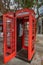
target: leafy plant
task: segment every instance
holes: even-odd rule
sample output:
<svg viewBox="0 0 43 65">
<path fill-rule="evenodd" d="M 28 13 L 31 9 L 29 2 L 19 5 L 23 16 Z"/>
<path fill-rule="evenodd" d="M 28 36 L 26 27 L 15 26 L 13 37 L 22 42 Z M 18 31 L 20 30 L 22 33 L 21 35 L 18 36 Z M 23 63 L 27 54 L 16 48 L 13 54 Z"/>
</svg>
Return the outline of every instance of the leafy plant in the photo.
<svg viewBox="0 0 43 65">
<path fill-rule="evenodd" d="M 26 1 L 22 0 L 21 5 L 23 8 L 28 8 L 33 6 L 34 4 L 33 0 L 24 0 Z"/>
</svg>

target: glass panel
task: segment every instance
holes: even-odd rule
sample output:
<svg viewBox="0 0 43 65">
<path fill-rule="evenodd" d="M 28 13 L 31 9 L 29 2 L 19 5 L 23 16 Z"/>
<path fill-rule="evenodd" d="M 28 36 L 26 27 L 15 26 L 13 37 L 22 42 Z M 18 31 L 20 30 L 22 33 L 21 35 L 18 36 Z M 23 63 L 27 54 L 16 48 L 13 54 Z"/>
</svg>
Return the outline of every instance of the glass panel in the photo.
<svg viewBox="0 0 43 65">
<path fill-rule="evenodd" d="M 2 26 L 0 24 L 0 32 L 2 32 Z"/>
<path fill-rule="evenodd" d="M 14 41 L 15 43 L 14 38 L 14 24 L 13 19 L 11 19 L 7 18 L 7 31 L 6 29 L 7 33 L 7 54 L 10 54 L 14 52 L 15 50 L 15 45 Z M 12 22 L 12 23 L 11 24 L 11 22 Z"/>
<path fill-rule="evenodd" d="M 25 22 L 24 25 L 24 42 L 25 44 L 23 45 L 28 46 L 28 40 L 29 28 L 29 22 Z"/>
<path fill-rule="evenodd" d="M 35 38 L 35 23 L 33 19 L 32 26 L 32 52 L 34 50 Z"/>
<path fill-rule="evenodd" d="M 11 25 L 10 21 L 11 23 L 10 19 L 7 19 L 7 46 L 10 47 L 10 37 L 11 35 L 10 36 L 11 32 Z"/>
</svg>

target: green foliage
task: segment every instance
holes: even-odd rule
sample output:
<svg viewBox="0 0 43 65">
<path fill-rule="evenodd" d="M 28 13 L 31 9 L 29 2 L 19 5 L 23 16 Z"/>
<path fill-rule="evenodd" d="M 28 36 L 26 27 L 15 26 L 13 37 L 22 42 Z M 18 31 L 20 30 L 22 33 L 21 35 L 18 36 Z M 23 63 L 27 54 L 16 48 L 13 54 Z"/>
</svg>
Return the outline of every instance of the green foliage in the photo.
<svg viewBox="0 0 43 65">
<path fill-rule="evenodd" d="M 25 8 L 27 8 L 32 7 L 34 3 L 33 2 L 32 0 L 24 0 L 26 1 L 22 0 L 21 5 L 22 6 Z"/>
<path fill-rule="evenodd" d="M 41 4 L 39 4 L 37 3 L 38 8 L 40 8 L 41 5 L 42 7 L 43 3 L 43 0 Z"/>
<path fill-rule="evenodd" d="M 23 8 L 28 8 L 33 6 L 34 4 L 34 0 L 15 0 L 15 1 L 20 3 Z"/>
<path fill-rule="evenodd" d="M 13 0 L 16 2 L 18 2 L 18 0 Z"/>
</svg>

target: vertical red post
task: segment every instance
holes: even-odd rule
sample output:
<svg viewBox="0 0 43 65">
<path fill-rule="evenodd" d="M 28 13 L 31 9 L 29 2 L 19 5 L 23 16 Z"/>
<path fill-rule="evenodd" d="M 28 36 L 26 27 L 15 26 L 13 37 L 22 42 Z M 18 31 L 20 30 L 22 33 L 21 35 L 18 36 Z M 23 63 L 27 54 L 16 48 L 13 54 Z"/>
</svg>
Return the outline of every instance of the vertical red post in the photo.
<svg viewBox="0 0 43 65">
<path fill-rule="evenodd" d="M 28 39 L 29 37 L 28 42 L 28 60 L 30 61 L 32 57 L 32 51 L 31 53 L 32 48 L 31 50 L 32 40 L 32 17 L 30 13 L 29 18 L 29 28 Z"/>
</svg>

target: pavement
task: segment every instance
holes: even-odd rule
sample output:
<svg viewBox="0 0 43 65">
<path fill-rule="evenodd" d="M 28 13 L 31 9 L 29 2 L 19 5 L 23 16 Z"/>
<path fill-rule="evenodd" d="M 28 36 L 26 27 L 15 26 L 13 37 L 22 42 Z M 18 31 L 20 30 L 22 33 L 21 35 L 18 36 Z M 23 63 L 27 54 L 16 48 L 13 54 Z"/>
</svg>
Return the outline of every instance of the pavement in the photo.
<svg viewBox="0 0 43 65">
<path fill-rule="evenodd" d="M 39 42 L 38 43 L 39 39 L 39 37 L 36 38 L 38 38 L 38 39 L 35 45 L 36 49 L 35 55 L 34 56 L 31 62 L 31 63 L 26 62 L 17 58 L 15 58 L 11 59 L 8 63 L 4 64 L 3 61 L 3 41 L 0 40 L 0 65 L 43 65 L 43 51 L 42 53 L 43 49 L 42 51 L 38 50 L 37 51 L 38 48 L 36 47 L 40 45 L 38 44 Z M 41 36 L 40 39 L 41 37 L 42 39 L 41 38 L 40 40 L 42 40 L 43 43 L 43 40 L 43 38 Z M 41 48 L 41 45 L 40 46 Z M 43 47 L 43 46 L 42 45 L 42 47 Z"/>
</svg>

